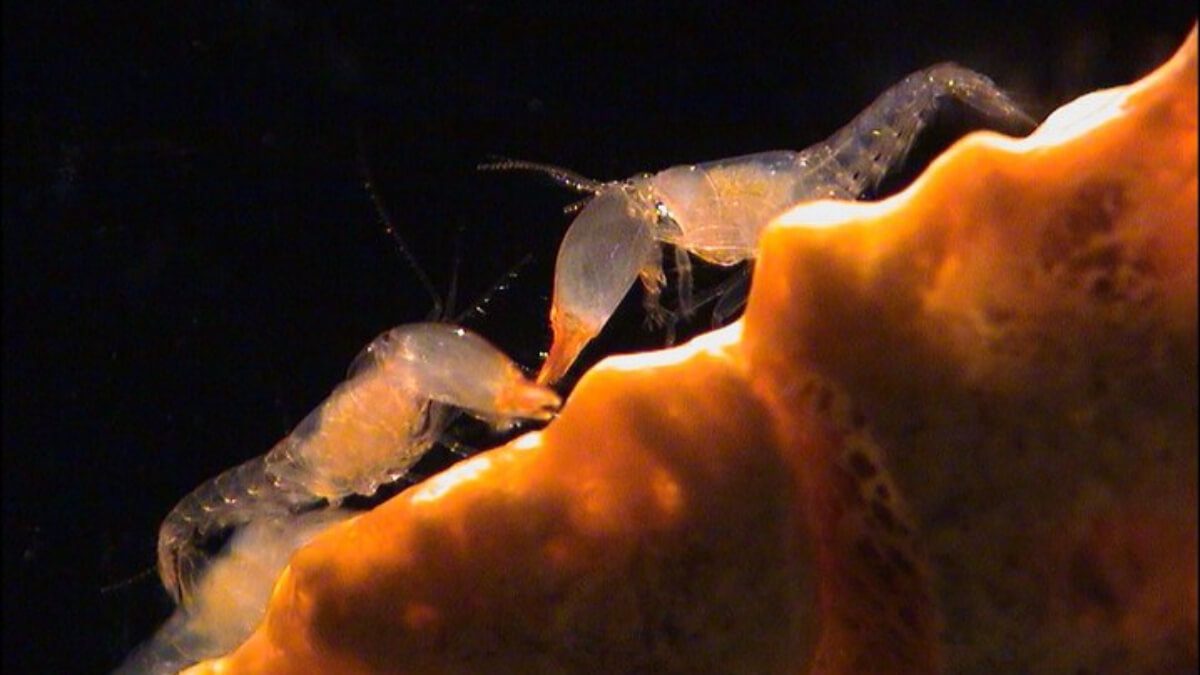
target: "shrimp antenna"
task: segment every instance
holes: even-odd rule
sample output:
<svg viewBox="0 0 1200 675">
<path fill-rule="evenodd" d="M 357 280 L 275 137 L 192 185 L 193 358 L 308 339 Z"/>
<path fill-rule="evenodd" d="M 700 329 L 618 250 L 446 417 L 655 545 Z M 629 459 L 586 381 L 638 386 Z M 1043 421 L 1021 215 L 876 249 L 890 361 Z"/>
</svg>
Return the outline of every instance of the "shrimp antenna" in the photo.
<svg viewBox="0 0 1200 675">
<path fill-rule="evenodd" d="M 563 209 L 564 214 L 569 215 L 573 214 L 579 211 L 591 201 L 592 196 L 589 196 L 567 205 Z"/>
<path fill-rule="evenodd" d="M 362 128 L 356 131 L 356 151 L 358 166 L 365 188 L 369 195 L 379 220 L 380 224 L 393 241 L 401 255 L 417 277 L 420 283 L 433 302 L 432 313 L 436 316 L 442 316 L 446 307 L 431 281 L 415 257 L 404 239 L 396 228 L 392 219 L 376 188 L 376 182 L 367 159 Z"/>
<path fill-rule="evenodd" d="M 494 161 L 478 165 L 476 169 L 489 171 L 525 170 L 541 173 L 548 176 L 557 183 L 563 186 L 580 192 L 597 193 L 604 187 L 604 183 L 585 177 L 573 171 L 553 165 L 514 159 L 498 156 L 492 156 Z"/>
<path fill-rule="evenodd" d="M 454 323 L 459 324 L 468 319 L 473 317 L 486 315 L 487 306 L 498 293 L 508 289 L 510 283 L 518 276 L 519 270 L 532 260 L 532 254 L 526 254 L 507 270 L 502 277 L 487 290 L 480 297 L 472 306 L 454 318 Z"/>
<path fill-rule="evenodd" d="M 150 565 L 129 577 L 124 579 L 113 582 L 100 587 L 99 592 L 103 596 L 117 591 L 121 591 L 149 577 L 154 577 L 156 574 L 156 566 Z"/>
<path fill-rule="evenodd" d="M 449 286 L 447 291 L 444 315 L 437 317 L 437 321 L 442 321 L 449 320 L 454 311 L 457 298 L 457 293 L 459 273 L 462 257 L 463 226 L 460 224 L 456 229 L 453 251 L 454 251 L 451 276 Z"/>
</svg>

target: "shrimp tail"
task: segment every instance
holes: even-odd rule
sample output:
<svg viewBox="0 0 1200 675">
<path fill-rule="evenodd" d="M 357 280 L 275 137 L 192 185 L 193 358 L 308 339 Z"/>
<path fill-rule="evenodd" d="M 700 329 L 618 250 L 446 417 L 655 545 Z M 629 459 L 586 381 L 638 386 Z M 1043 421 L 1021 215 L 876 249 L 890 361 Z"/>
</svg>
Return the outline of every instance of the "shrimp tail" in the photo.
<svg viewBox="0 0 1200 675">
<path fill-rule="evenodd" d="M 159 531 L 157 551 L 159 576 L 164 587 L 177 603 L 186 602 L 207 556 L 201 545 L 205 539 L 230 528 L 240 526 L 265 515 L 287 514 L 318 500 L 308 490 L 271 472 L 265 457 L 257 457 L 219 475 L 205 483 L 181 500 L 164 519 Z"/>
<path fill-rule="evenodd" d="M 1036 123 L 986 76 L 953 63 L 941 63 L 911 74 L 886 91 L 849 123 L 826 140 L 803 151 L 798 159 L 819 174 L 813 177 L 833 185 L 836 197 L 855 199 L 877 186 L 885 175 L 903 162 L 919 133 L 928 125 L 942 100 L 950 96 L 988 116 L 1030 128 Z"/>
<path fill-rule="evenodd" d="M 152 638 L 134 650 L 118 668 L 113 675 L 164 675 L 176 673 L 202 660 L 228 652 L 246 640 L 262 618 L 275 582 L 295 551 L 329 528 L 352 517 L 355 512 L 339 509 L 322 509 L 278 518 L 260 518 L 240 529 L 205 570 L 190 601 L 180 606 Z"/>
</svg>

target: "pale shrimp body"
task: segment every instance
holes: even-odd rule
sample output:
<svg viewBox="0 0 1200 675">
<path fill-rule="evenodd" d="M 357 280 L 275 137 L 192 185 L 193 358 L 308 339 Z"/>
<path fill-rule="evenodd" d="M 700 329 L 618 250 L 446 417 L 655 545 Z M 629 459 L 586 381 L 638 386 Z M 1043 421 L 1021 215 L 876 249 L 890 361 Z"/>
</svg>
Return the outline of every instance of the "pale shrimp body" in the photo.
<svg viewBox="0 0 1200 675">
<path fill-rule="evenodd" d="M 355 512 L 341 509 L 323 509 L 296 515 L 257 518 L 238 530 L 216 558 L 212 560 L 198 580 L 189 601 L 181 605 L 151 639 L 130 653 L 113 675 L 158 675 L 173 674 L 201 660 L 229 652 L 245 641 L 262 619 L 275 583 L 294 551 L 333 526 L 354 517 Z"/>
<path fill-rule="evenodd" d="M 324 500 L 334 504 L 353 494 L 370 496 L 381 485 L 402 477 L 436 441 L 453 410 L 458 409 L 503 428 L 517 418 L 548 420 L 561 402 L 556 393 L 527 379 L 517 365 L 480 336 L 449 324 L 425 323 L 396 327 L 372 341 L 352 365 L 348 379 L 266 455 L 247 462 L 211 480 L 180 501 L 160 526 L 157 567 L 164 586 L 178 602 L 187 602 L 194 573 L 204 557 L 197 543 L 206 537 L 260 518 L 284 516 Z"/>
<path fill-rule="evenodd" d="M 675 246 L 680 285 L 680 305 L 685 313 L 691 309 L 688 253 L 715 265 L 730 266 L 755 257 L 760 234 L 773 217 L 798 203 L 820 199 L 854 200 L 878 185 L 886 173 L 900 164 L 944 97 L 953 97 L 991 117 L 1032 127 L 1033 121 L 984 75 L 946 62 L 912 74 L 888 90 L 846 126 L 827 139 L 801 151 L 771 151 L 691 165 L 678 166 L 625 180 L 599 183 L 560 169 L 523 162 L 503 162 L 492 167 L 543 169 L 565 186 L 595 194 L 571 224 L 558 253 L 551 311 L 553 342 L 536 381 L 551 384 L 564 375 L 587 343 L 598 334 L 638 277 L 646 290 L 644 303 L 652 321 L 661 322 L 670 314 L 658 303 L 666 277 L 662 271 L 660 243 Z"/>
</svg>

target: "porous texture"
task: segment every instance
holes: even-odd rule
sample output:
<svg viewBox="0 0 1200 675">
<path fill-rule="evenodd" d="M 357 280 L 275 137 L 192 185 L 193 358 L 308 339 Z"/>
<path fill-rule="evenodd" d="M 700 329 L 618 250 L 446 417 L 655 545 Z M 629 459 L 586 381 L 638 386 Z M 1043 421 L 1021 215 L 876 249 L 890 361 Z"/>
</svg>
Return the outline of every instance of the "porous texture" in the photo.
<svg viewBox="0 0 1200 675">
<path fill-rule="evenodd" d="M 1196 32 L 1175 60 L 1140 84 L 1083 98 L 1058 113 L 1028 140 L 976 134 L 949 150 L 908 191 L 879 204 L 811 204 L 789 213 L 767 230 L 745 320 L 674 350 L 605 361 L 582 379 L 559 418 L 542 431 L 465 462 L 321 537 L 297 554 L 277 586 L 265 622 L 236 653 L 191 672 L 253 673 L 1134 673 L 1193 672 L 1197 664 L 1197 172 Z"/>
<path fill-rule="evenodd" d="M 1016 141 L 977 134 L 949 150 L 907 192 L 881 205 L 850 205 L 834 220 L 819 206 L 799 207 L 768 233 L 745 329 L 748 354 L 767 358 L 765 393 L 786 390 L 785 364 L 795 363 L 835 384 L 853 402 L 886 453 L 893 479 L 908 501 L 932 566 L 945 672 L 956 673 L 1195 673 L 1197 660 L 1197 122 L 1195 31 L 1171 63 L 1135 86 L 1092 94 L 1060 110 L 1030 138 Z"/>
</svg>

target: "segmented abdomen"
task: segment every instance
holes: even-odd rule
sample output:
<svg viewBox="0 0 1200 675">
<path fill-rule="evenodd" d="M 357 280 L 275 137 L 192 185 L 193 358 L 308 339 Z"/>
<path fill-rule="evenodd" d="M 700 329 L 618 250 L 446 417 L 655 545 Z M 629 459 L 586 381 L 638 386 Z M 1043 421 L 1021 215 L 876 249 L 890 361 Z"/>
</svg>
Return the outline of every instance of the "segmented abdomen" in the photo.
<svg viewBox="0 0 1200 675">
<path fill-rule="evenodd" d="M 847 125 L 826 140 L 801 152 L 799 160 L 804 177 L 797 187 L 796 201 L 823 198 L 855 199 L 876 186 L 887 172 L 899 165 L 912 147 L 916 135 L 928 124 L 942 99 L 950 96 L 991 117 L 1031 126 L 1034 122 L 987 77 L 953 63 L 942 63 L 911 74 L 886 91 Z"/>
<path fill-rule="evenodd" d="M 158 547 L 158 571 L 164 587 L 178 603 L 186 600 L 207 556 L 201 546 L 204 540 L 230 528 L 236 527 L 267 515 L 284 515 L 318 500 L 307 489 L 300 485 L 273 475 L 267 470 L 266 457 L 259 456 L 235 467 L 204 483 L 178 503 L 164 520 L 159 530 Z M 280 446 L 291 441 L 290 437 L 281 441 Z"/>
</svg>

